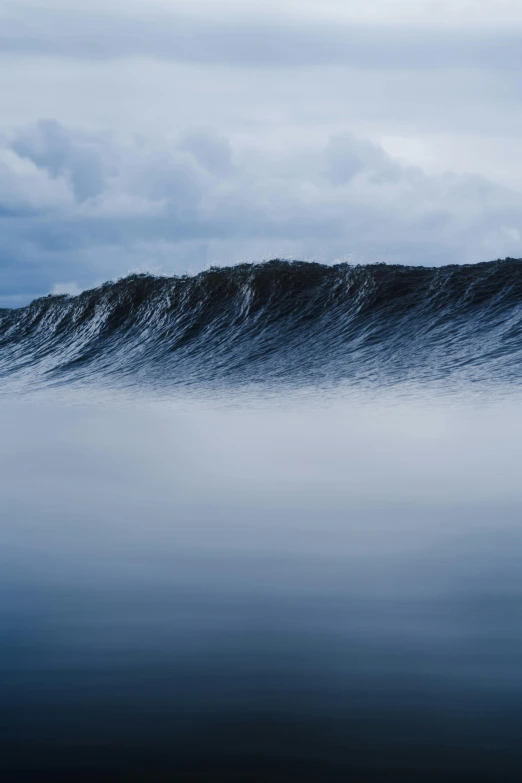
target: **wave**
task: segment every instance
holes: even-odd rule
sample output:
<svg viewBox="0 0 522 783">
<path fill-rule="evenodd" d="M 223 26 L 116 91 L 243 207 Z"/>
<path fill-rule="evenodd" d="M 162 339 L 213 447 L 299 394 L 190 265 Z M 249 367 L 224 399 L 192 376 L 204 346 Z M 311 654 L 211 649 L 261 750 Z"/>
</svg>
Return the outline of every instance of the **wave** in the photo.
<svg viewBox="0 0 522 783">
<path fill-rule="evenodd" d="M 271 384 L 286 383 L 327 384 L 339 382 L 376 383 L 411 381 L 445 383 L 456 378 L 472 382 L 518 382 L 522 377 L 522 260 L 508 260 L 434 268 L 379 264 L 326 266 L 314 263 L 275 260 L 263 263 L 211 269 L 191 277 L 155 277 L 147 274 L 133 275 L 74 296 L 60 295 L 40 298 L 23 308 L 0 311 L 0 377 L 34 385 L 79 382 L 134 385 L 149 384 L 163 388 L 174 385 Z"/>
</svg>

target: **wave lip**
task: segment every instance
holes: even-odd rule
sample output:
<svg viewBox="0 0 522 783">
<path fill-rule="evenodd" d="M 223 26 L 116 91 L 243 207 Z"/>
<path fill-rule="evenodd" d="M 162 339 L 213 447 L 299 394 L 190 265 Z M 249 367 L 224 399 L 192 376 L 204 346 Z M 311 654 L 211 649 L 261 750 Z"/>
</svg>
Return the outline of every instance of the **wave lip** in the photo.
<svg viewBox="0 0 522 783">
<path fill-rule="evenodd" d="M 0 376 L 29 385 L 80 382 L 153 386 L 294 383 L 328 384 L 343 381 L 365 384 L 409 381 L 443 383 L 455 378 L 472 382 L 514 383 L 522 376 L 522 261 L 510 258 L 500 261 L 434 268 L 379 264 L 328 266 L 314 263 L 278 260 L 209 270 L 192 277 L 155 277 L 147 274 L 133 275 L 74 296 L 62 295 L 39 298 L 24 308 L 0 311 Z"/>
</svg>

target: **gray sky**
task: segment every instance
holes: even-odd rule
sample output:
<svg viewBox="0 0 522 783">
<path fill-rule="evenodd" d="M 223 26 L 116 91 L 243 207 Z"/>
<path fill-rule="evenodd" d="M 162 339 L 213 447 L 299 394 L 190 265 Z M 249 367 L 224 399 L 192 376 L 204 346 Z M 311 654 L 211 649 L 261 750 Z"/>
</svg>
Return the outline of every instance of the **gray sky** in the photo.
<svg viewBox="0 0 522 783">
<path fill-rule="evenodd" d="M 266 0 L 262 3 L 225 0 L 88 0 L 0 0 L 0 216 L 1 222 L 0 305 L 17 305 L 47 291 L 74 291 L 138 269 L 164 273 L 197 271 L 209 265 L 284 256 L 326 261 L 346 260 L 437 264 L 522 255 L 522 16 L 522 3 L 509 1 L 354 0 Z"/>
</svg>

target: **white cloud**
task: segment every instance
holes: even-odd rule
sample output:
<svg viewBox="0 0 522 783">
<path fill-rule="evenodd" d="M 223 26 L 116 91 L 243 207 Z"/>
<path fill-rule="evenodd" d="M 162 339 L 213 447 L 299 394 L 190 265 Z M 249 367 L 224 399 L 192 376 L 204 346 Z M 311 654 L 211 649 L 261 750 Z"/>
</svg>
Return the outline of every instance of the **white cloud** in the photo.
<svg viewBox="0 0 522 783">
<path fill-rule="evenodd" d="M 0 161 L 8 161 L 12 179 L 3 178 L 0 205 L 5 259 L 0 282 L 6 294 L 52 290 L 60 281 L 73 279 L 80 288 L 137 268 L 170 273 L 193 271 L 207 264 L 255 260 L 281 255 L 329 262 L 347 257 L 368 262 L 384 260 L 408 263 L 440 263 L 483 260 L 502 255 L 521 253 L 522 204 L 518 194 L 476 175 L 427 175 L 422 170 L 388 155 L 379 145 L 344 132 L 320 144 L 293 152 L 237 147 L 227 139 L 207 131 L 184 132 L 176 141 L 150 144 L 143 137 L 123 145 L 110 135 L 71 130 L 54 122 L 45 121 L 5 136 Z"/>
<path fill-rule="evenodd" d="M 74 204 L 74 198 L 69 183 L 62 179 L 57 179 L 48 171 L 38 166 L 33 160 L 20 156 L 11 147 L 2 147 L 0 151 L 0 203 L 3 216 L 40 214 L 50 210 L 65 209 Z"/>
<path fill-rule="evenodd" d="M 522 8 L 517 0 L 367 0 L 363 3 L 357 0 L 265 0 L 261 3 L 246 3 L 242 0 L 125 0 L 45 0 L 45 10 L 56 12 L 73 11 L 77 13 L 95 12 L 116 15 L 121 18 L 133 18 L 147 16 L 188 14 L 213 20 L 225 18 L 245 19 L 254 18 L 321 20 L 386 24 L 391 26 L 410 24 L 438 25 L 448 27 L 459 26 L 510 25 L 522 23 Z M 26 14 L 34 13 L 42 5 L 36 0 L 3 0 L 2 5 L 7 15 Z"/>
<path fill-rule="evenodd" d="M 286 256 L 331 261 L 348 256 L 355 260 L 430 263 L 479 260 L 521 253 L 522 111 L 519 64 L 522 35 L 522 5 L 512 0 L 367 0 L 269 0 L 247 3 L 234 0 L 27 0 L 0 0 L 0 83 L 3 135 L 0 141 L 0 196 L 1 242 L 0 291 L 4 302 L 17 302 L 71 279 L 80 287 L 138 268 L 169 272 L 200 269 L 208 264 Z"/>
<path fill-rule="evenodd" d="M 285 16 L 254 4 L 251 13 L 197 13 L 197 7 L 171 7 L 169 12 L 140 5 L 136 13 L 122 12 L 121 8 L 94 9 L 77 4 L 59 9 L 46 6 L 28 8 L 23 4 L 10 7 L 0 27 L 0 51 L 21 56 L 32 55 L 99 60 L 140 57 L 184 63 L 252 68 L 297 67 L 335 65 L 362 69 L 385 68 L 408 68 L 475 67 L 506 70 L 518 67 L 522 30 L 521 24 L 447 25 L 439 9 L 438 18 L 427 24 L 425 15 L 397 18 L 391 27 L 386 14 L 381 18 L 315 16 L 290 14 Z"/>
</svg>

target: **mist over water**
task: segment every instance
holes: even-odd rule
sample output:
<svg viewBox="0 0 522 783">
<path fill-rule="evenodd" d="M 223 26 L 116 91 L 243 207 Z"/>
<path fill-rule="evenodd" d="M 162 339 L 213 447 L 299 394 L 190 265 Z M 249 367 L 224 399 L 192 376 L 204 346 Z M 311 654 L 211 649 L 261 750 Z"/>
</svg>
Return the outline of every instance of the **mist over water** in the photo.
<svg viewBox="0 0 522 783">
<path fill-rule="evenodd" d="M 149 780 L 516 781 L 522 772 L 522 619 L 521 528 L 522 398 L 518 385 L 519 261 L 442 270 L 326 267 L 281 264 L 217 271 L 187 281 L 134 277 L 75 298 L 49 298 L 18 311 L 3 311 L 0 356 L 4 381 L 0 414 L 0 761 L 8 780 Z"/>
</svg>

